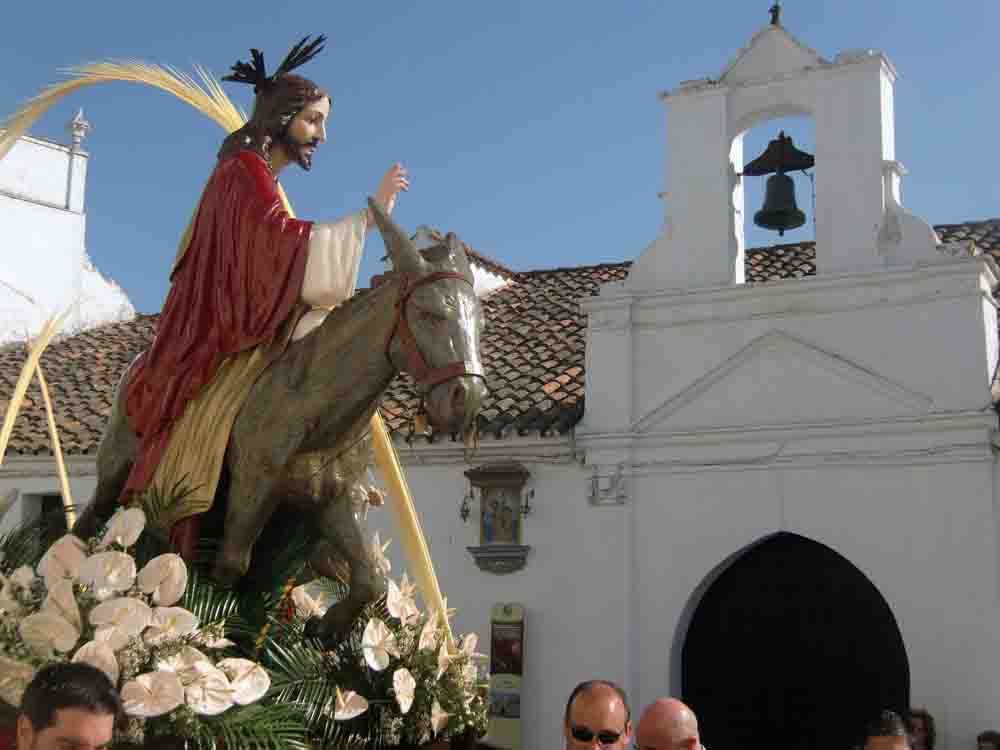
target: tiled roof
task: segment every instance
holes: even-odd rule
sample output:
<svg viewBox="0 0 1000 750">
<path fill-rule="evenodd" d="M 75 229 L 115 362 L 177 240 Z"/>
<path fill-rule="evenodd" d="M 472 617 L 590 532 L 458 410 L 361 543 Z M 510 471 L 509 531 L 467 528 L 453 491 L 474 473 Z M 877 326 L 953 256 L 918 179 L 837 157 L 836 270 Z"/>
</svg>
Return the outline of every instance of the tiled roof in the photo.
<svg viewBox="0 0 1000 750">
<path fill-rule="evenodd" d="M 491 435 L 562 433 L 573 427 L 583 415 L 586 320 L 579 308 L 579 299 L 596 294 L 601 284 L 627 278 L 630 262 L 515 273 L 496 264 L 512 281 L 483 299 L 488 319 L 481 347 L 490 390 L 479 419 L 480 433 Z M 157 316 L 142 315 L 130 322 L 110 324 L 53 343 L 43 357 L 43 369 L 53 395 L 63 449 L 68 454 L 94 454 L 111 404 L 113 390 L 125 366 L 151 341 Z M 812 242 L 746 250 L 746 280 L 754 283 L 815 275 L 815 248 Z M 37 385 L 32 384 L 14 429 L 8 453 L 26 455 L 50 453 L 44 409 Z M 944 243 L 975 243 L 976 248 L 1000 258 L 1000 219 L 935 227 Z M 412 382 L 405 374 L 392 383 L 383 403 L 383 413 L 392 431 L 410 437 L 411 418 L 419 402 Z M 0 414 L 4 411 L 26 355 L 22 346 L 0 346 Z"/>
</svg>

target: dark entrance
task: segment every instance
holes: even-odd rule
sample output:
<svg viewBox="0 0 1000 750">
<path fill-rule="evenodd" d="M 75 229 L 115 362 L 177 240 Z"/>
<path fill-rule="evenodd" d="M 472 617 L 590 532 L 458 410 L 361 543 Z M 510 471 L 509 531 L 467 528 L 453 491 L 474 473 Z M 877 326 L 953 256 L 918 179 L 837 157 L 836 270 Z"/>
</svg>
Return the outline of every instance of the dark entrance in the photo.
<svg viewBox="0 0 1000 750">
<path fill-rule="evenodd" d="M 781 532 L 749 550 L 720 575 L 706 591 L 691 620 L 682 653 L 683 698 L 698 714 L 704 745 L 713 750 L 848 750 L 860 739 L 865 722 L 884 708 L 904 713 L 909 707 L 909 666 L 900 632 L 886 601 L 864 574 L 832 549 L 797 535 Z"/>
</svg>

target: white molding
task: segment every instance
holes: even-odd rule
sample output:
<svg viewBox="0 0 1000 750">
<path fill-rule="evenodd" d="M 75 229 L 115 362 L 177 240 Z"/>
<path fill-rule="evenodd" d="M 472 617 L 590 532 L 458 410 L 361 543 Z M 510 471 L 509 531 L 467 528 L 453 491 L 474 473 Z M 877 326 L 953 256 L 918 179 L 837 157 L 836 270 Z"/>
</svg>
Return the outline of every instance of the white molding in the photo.
<svg viewBox="0 0 1000 750">
<path fill-rule="evenodd" d="M 58 476 L 58 470 L 53 456 L 7 456 L 0 470 L 0 480 L 28 478 L 44 478 Z M 97 477 L 96 456 L 73 456 L 65 457 L 67 473 L 71 477 Z"/>
<path fill-rule="evenodd" d="M 431 466 L 474 465 L 486 462 L 516 461 L 526 464 L 566 465 L 577 462 L 577 456 L 573 431 L 547 438 L 535 436 L 497 438 L 482 436 L 476 449 L 466 449 L 463 443 L 442 440 L 432 443 L 420 440 L 410 444 L 397 434 L 393 440 L 400 463 L 405 466 Z"/>
<path fill-rule="evenodd" d="M 666 420 L 682 408 L 694 402 L 705 392 L 747 363 L 766 352 L 777 351 L 792 354 L 839 376 L 845 380 L 861 385 L 889 400 L 915 411 L 927 412 L 933 407 L 933 401 L 930 397 L 907 388 L 884 377 L 846 358 L 824 350 L 787 333 L 777 330 L 773 330 L 754 339 L 734 354 L 699 377 L 694 381 L 632 424 L 631 431 L 639 434 L 648 432 L 655 425 Z"/>
</svg>

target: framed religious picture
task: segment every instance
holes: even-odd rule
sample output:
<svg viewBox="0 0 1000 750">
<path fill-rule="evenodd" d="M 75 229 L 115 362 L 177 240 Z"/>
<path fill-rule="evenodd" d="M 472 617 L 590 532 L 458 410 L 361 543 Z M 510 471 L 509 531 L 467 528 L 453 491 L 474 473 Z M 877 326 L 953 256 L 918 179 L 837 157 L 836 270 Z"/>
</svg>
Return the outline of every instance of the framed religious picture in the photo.
<svg viewBox="0 0 1000 750">
<path fill-rule="evenodd" d="M 530 512 L 529 500 L 534 492 L 525 488 L 530 474 L 524 466 L 518 463 L 499 463 L 477 467 L 465 472 L 472 486 L 479 490 L 479 546 L 467 547 L 479 567 L 485 571 L 497 574 L 511 573 L 523 569 L 530 547 L 523 544 L 523 520 Z"/>
<path fill-rule="evenodd" d="M 480 541 L 481 545 L 494 544 L 521 544 L 521 493 L 519 488 L 498 486 L 481 489 L 480 516 Z"/>
</svg>

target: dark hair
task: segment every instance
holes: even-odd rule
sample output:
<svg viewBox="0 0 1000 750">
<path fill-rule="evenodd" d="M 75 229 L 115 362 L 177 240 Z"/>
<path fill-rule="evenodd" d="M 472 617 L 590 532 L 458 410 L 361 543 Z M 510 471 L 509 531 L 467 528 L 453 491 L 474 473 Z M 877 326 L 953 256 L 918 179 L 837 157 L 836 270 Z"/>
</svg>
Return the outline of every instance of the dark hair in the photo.
<svg viewBox="0 0 1000 750">
<path fill-rule="evenodd" d="M 879 715 L 868 723 L 866 729 L 866 738 L 877 737 L 884 737 L 901 736 L 909 738 L 909 733 L 906 725 L 900 715 L 890 710 L 882 710 Z"/>
<path fill-rule="evenodd" d="M 37 732 L 54 725 L 56 712 L 61 709 L 76 708 L 99 714 L 112 714 L 117 725 L 121 717 L 122 708 L 119 696 L 112 682 L 104 672 L 86 663 L 59 663 L 46 666 L 37 673 L 25 690 L 19 711 L 27 717 Z"/>
<path fill-rule="evenodd" d="M 610 689 L 615 692 L 622 702 L 626 712 L 626 725 L 630 720 L 630 710 L 626 693 L 622 687 L 612 681 L 604 680 L 590 680 L 579 683 L 572 691 L 567 702 L 564 717 L 564 723 L 568 724 L 572 705 L 578 696 L 592 692 L 595 689 L 602 686 Z"/>
<path fill-rule="evenodd" d="M 1000 732 L 993 730 L 985 730 L 977 736 L 977 743 L 992 743 L 998 748 L 1000 748 Z"/>
<path fill-rule="evenodd" d="M 225 139 L 218 153 L 218 159 L 225 159 L 243 150 L 252 150 L 269 162 L 272 144 L 282 139 L 295 116 L 310 104 L 325 98 L 333 103 L 330 95 L 311 80 L 295 74 L 288 73 L 275 78 L 269 87 L 260 91 L 256 96 L 253 112 L 247 123 Z"/>
<path fill-rule="evenodd" d="M 918 719 L 922 721 L 926 729 L 927 738 L 926 743 L 927 750 L 934 750 L 936 742 L 936 729 L 935 722 L 931 714 L 924 708 L 912 708 L 909 713 L 907 724 L 908 723 L 911 734 L 914 730 L 913 720 Z"/>
</svg>

